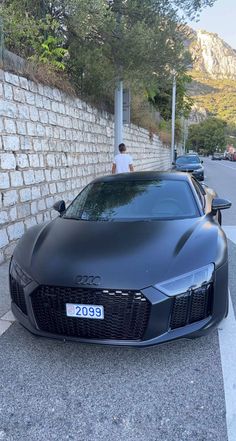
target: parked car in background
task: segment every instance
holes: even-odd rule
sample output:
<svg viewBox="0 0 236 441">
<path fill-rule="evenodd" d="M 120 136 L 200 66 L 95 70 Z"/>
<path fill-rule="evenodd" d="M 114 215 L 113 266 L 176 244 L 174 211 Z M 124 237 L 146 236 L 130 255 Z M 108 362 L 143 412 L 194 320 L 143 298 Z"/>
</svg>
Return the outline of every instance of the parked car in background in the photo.
<svg viewBox="0 0 236 441">
<path fill-rule="evenodd" d="M 226 150 L 223 155 L 223 159 L 225 160 L 229 160 L 230 159 L 230 155 Z"/>
<path fill-rule="evenodd" d="M 223 159 L 223 155 L 221 153 L 215 152 L 214 152 L 211 159 L 214 160 L 222 160 Z"/>
<path fill-rule="evenodd" d="M 177 157 L 175 163 L 173 163 L 173 167 L 176 171 L 187 172 L 191 173 L 194 177 L 200 181 L 204 181 L 204 168 L 202 164 L 203 162 L 199 157 L 197 154 L 186 154 L 188 155 L 184 155 Z"/>
<path fill-rule="evenodd" d="M 230 208 L 231 202 L 218 198 L 214 191 L 202 186 L 189 173 L 165 173 L 151 171 L 122 174 L 98 178 L 85 187 L 66 210 L 64 200 L 53 205 L 60 215 L 50 222 L 34 226 L 27 231 L 15 248 L 10 265 L 10 288 L 13 314 L 25 328 L 37 335 L 64 340 L 74 340 L 89 343 L 144 347 L 183 337 L 192 338 L 203 335 L 214 329 L 228 313 L 228 264 L 226 236 L 220 226 L 221 210 Z"/>
<path fill-rule="evenodd" d="M 232 153 L 231 153 L 229 157 L 229 160 L 232 161 L 236 161 L 236 152 Z"/>
</svg>

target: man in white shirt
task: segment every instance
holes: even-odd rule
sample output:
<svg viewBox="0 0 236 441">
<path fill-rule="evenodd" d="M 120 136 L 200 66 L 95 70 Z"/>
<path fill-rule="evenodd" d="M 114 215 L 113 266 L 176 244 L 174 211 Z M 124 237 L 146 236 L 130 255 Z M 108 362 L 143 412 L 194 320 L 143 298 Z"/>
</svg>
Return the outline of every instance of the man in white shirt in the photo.
<svg viewBox="0 0 236 441">
<path fill-rule="evenodd" d="M 131 155 L 127 154 L 126 151 L 126 147 L 124 143 L 119 144 L 119 151 L 120 153 L 115 156 L 114 161 L 112 167 L 112 174 L 117 174 L 121 173 L 132 172 L 134 171 L 133 162 Z"/>
</svg>

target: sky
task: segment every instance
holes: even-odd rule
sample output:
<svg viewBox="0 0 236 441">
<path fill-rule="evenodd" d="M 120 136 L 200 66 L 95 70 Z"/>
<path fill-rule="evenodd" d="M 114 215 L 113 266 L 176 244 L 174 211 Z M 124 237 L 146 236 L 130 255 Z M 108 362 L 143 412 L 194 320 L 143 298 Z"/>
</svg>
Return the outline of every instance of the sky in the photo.
<svg viewBox="0 0 236 441">
<path fill-rule="evenodd" d="M 201 29 L 211 32 L 217 33 L 221 38 L 233 48 L 236 49 L 236 0 L 216 0 L 216 1 L 213 7 L 209 7 L 204 9 L 200 16 L 200 21 L 196 23 L 193 21 L 189 22 L 189 25 L 196 30 Z"/>
</svg>

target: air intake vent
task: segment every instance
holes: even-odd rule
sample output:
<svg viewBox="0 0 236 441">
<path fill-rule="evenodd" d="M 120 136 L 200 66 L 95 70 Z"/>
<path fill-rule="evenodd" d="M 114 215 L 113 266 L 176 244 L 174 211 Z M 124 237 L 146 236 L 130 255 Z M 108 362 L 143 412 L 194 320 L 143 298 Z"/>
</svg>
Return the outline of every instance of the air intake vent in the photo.
<svg viewBox="0 0 236 441">
<path fill-rule="evenodd" d="M 27 314 L 27 310 L 26 305 L 24 293 L 23 289 L 19 283 L 10 275 L 10 288 L 11 296 L 13 301 L 21 310 L 24 314 Z"/>
<path fill-rule="evenodd" d="M 59 335 L 92 339 L 142 340 L 148 323 L 150 309 L 150 304 L 141 292 L 127 290 L 104 290 L 92 288 L 80 288 L 41 286 L 31 295 L 33 309 L 38 326 L 41 330 Z M 104 319 L 100 320 L 77 318 L 66 316 L 66 303 L 102 305 L 104 308 Z"/>
<path fill-rule="evenodd" d="M 193 291 L 191 291 L 175 297 L 172 309 L 170 325 L 171 329 L 175 329 L 204 319 L 211 315 L 212 303 L 212 285 L 208 285 Z"/>
</svg>

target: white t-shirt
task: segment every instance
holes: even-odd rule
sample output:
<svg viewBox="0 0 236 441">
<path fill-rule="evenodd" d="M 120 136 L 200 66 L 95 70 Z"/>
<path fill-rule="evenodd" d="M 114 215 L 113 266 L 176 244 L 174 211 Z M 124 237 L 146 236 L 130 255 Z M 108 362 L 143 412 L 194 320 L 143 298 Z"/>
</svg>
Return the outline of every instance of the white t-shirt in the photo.
<svg viewBox="0 0 236 441">
<path fill-rule="evenodd" d="M 130 165 L 132 165 L 133 161 L 131 155 L 130 155 L 126 153 L 120 153 L 116 155 L 114 159 L 114 163 L 116 166 L 116 174 L 130 172 L 129 164 Z"/>
</svg>

